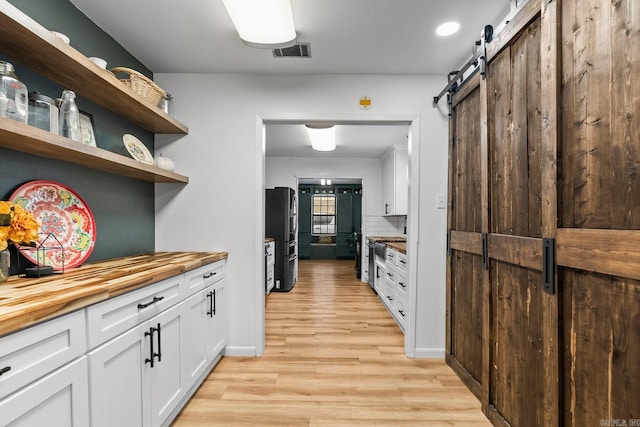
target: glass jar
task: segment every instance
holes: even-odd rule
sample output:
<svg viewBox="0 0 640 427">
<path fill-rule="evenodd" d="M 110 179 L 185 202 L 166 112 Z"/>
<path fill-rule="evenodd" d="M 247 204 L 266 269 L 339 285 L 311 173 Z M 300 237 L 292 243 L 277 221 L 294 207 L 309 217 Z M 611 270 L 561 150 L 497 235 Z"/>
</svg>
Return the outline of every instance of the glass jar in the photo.
<svg viewBox="0 0 640 427">
<path fill-rule="evenodd" d="M 173 117 L 173 98 L 171 94 L 167 92 L 166 96 L 161 99 L 158 104 L 159 108 L 169 115 Z"/>
<path fill-rule="evenodd" d="M 25 84 L 21 82 L 15 74 L 13 65 L 10 62 L 0 61 L 0 90 L 5 96 L 3 100 L 4 106 L 0 106 L 0 112 L 4 111 L 2 116 L 21 122 L 27 123 L 28 115 L 28 107 L 27 88 Z"/>
<path fill-rule="evenodd" d="M 59 112 L 58 108 L 55 104 L 53 99 L 37 92 L 29 92 L 28 96 L 29 100 L 28 117 L 28 124 L 35 127 L 57 134 L 59 133 L 58 124 L 59 116 Z"/>
<path fill-rule="evenodd" d="M 70 90 L 64 90 L 62 94 L 62 98 L 60 106 L 59 117 L 59 134 L 63 136 L 79 142 L 82 140 L 81 135 L 79 112 L 79 110 L 75 102 L 75 98 L 76 96 L 74 92 Z"/>
</svg>

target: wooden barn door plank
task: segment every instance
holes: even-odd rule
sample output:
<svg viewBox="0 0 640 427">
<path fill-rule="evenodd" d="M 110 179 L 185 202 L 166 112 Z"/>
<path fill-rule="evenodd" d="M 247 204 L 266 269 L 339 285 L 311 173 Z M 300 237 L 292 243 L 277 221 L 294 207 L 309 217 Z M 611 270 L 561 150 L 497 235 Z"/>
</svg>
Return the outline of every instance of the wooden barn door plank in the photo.
<svg viewBox="0 0 640 427">
<path fill-rule="evenodd" d="M 452 98 L 452 114 L 450 122 L 449 153 L 449 204 L 448 208 L 449 248 L 447 261 L 447 302 L 446 357 L 447 362 L 478 398 L 480 397 L 482 376 L 482 302 L 483 288 L 481 268 L 481 253 L 477 249 L 481 240 L 480 161 L 480 105 L 479 78 L 475 77 L 466 82 Z"/>
<path fill-rule="evenodd" d="M 562 304 L 561 330 L 563 335 L 562 356 L 564 395 L 562 417 L 564 425 L 605 425 L 637 423 L 640 418 L 640 326 L 640 281 L 638 265 L 638 235 L 640 227 L 640 83 L 637 77 L 640 73 L 640 3 L 630 0 L 562 1 L 562 106 L 559 180 L 560 222 L 557 234 L 557 257 Z"/>
</svg>

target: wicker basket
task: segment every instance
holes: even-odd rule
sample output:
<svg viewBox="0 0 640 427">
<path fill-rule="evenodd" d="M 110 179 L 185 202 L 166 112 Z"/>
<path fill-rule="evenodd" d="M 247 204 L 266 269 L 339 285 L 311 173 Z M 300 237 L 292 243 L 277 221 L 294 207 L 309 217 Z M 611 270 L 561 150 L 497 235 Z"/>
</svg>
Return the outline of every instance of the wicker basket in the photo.
<svg viewBox="0 0 640 427">
<path fill-rule="evenodd" d="M 129 78 L 119 80 L 132 89 L 136 93 L 152 104 L 157 106 L 160 100 L 161 99 L 166 96 L 166 92 L 154 83 L 153 81 L 137 71 L 124 67 L 116 67 L 111 70 L 114 74 L 121 73 L 129 74 Z"/>
</svg>

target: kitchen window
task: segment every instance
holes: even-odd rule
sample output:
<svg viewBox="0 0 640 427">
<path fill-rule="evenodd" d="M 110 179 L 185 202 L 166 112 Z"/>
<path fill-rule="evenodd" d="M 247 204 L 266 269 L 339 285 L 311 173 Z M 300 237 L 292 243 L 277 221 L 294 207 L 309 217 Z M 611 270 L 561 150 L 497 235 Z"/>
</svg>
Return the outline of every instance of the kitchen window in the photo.
<svg viewBox="0 0 640 427">
<path fill-rule="evenodd" d="M 336 229 L 336 196 L 333 194 L 328 194 L 326 195 L 314 195 L 312 199 L 312 235 L 322 235 L 331 236 L 335 235 Z"/>
</svg>

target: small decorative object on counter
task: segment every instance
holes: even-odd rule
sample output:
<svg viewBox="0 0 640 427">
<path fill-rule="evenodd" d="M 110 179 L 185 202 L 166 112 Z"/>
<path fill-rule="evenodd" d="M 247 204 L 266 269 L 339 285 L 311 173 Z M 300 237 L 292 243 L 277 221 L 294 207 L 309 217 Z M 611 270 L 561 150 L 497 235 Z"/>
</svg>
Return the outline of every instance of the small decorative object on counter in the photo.
<svg viewBox="0 0 640 427">
<path fill-rule="evenodd" d="M 0 61 L 0 91 L 5 95 L 4 108 L 0 107 L 0 112 L 4 111 L 3 116 L 20 122 L 27 123 L 28 113 L 28 95 L 27 87 L 18 78 L 14 72 L 14 67 L 10 62 Z"/>
<path fill-rule="evenodd" d="M 162 110 L 169 115 L 173 117 L 173 98 L 171 94 L 166 92 L 166 96 L 165 96 L 160 100 L 158 105 L 161 110 Z"/>
<path fill-rule="evenodd" d="M 68 90 L 64 90 L 62 94 L 62 101 L 60 106 L 59 119 L 59 125 L 60 135 L 71 139 L 75 141 L 81 142 L 82 138 L 81 134 L 80 123 L 79 110 L 75 102 L 75 92 Z"/>
<path fill-rule="evenodd" d="M 38 231 L 40 227 L 39 223 L 35 220 L 32 214 L 24 209 L 19 205 L 6 201 L 0 201 L 0 282 L 7 281 L 9 274 L 9 253 L 7 249 L 9 243 L 12 243 L 34 247 L 38 239 Z"/>
<path fill-rule="evenodd" d="M 28 124 L 35 127 L 57 134 L 59 131 L 58 123 L 59 117 L 59 111 L 53 99 L 37 92 L 29 92 Z"/>
</svg>

